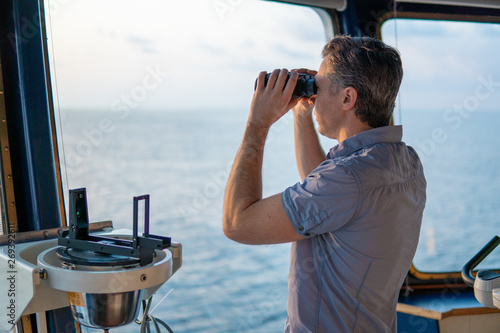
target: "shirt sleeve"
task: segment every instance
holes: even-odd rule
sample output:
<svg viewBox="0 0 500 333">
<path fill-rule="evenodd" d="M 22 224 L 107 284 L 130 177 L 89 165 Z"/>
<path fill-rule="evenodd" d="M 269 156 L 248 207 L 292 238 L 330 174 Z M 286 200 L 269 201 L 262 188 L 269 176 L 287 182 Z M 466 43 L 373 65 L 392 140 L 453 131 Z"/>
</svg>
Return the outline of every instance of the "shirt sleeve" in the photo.
<svg viewBox="0 0 500 333">
<path fill-rule="evenodd" d="M 347 168 L 341 165 L 335 164 L 332 160 L 328 160 L 323 163 L 309 175 L 306 178 L 303 183 L 298 183 L 286 189 L 282 194 L 282 202 L 287 215 L 298 234 L 306 237 L 310 237 L 329 232 L 334 232 L 347 224 L 354 217 L 360 196 L 358 184 L 355 175 Z"/>
</svg>

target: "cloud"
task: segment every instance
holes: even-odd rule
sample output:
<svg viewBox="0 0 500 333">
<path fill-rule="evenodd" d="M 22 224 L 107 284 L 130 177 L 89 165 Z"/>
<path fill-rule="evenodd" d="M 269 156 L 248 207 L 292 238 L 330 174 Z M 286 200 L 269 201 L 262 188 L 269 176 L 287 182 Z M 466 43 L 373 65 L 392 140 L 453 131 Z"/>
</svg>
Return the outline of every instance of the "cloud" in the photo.
<svg viewBox="0 0 500 333">
<path fill-rule="evenodd" d="M 474 23 L 414 20 L 400 19 L 397 24 L 398 34 L 397 44 L 394 38 L 394 21 L 383 26 L 383 32 L 384 40 L 392 45 L 397 45 L 401 53 L 405 72 L 402 87 L 402 94 L 403 104 L 406 109 L 442 109 L 451 107 L 473 93 L 481 77 L 486 78 L 491 76 L 495 82 L 500 81 L 500 69 L 496 64 L 496 60 L 500 55 L 500 41 L 497 36 L 499 25 Z M 482 109 L 492 109 L 494 105 L 500 103 L 500 99 L 492 97 L 480 105 Z"/>
<path fill-rule="evenodd" d="M 147 53 L 159 53 L 159 51 L 156 47 L 156 42 L 152 39 L 131 35 L 126 38 L 126 40 L 135 46 L 139 48 L 142 52 Z"/>
</svg>

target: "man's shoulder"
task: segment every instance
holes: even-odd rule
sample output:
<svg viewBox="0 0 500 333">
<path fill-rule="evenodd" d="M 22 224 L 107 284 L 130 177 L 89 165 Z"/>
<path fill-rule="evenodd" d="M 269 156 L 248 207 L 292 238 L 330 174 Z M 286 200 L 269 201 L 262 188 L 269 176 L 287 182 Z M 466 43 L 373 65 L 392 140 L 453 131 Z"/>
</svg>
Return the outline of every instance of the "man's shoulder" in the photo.
<svg viewBox="0 0 500 333">
<path fill-rule="evenodd" d="M 401 141 L 397 142 L 372 142 L 358 148 L 358 149 L 350 151 L 349 154 L 338 155 L 334 155 L 325 161 L 329 164 L 336 166 L 340 166 L 350 168 L 352 167 L 357 168 L 363 168 L 365 163 L 372 164 L 379 164 L 391 159 L 403 159 L 407 158 L 407 155 L 411 148 L 407 146 L 404 142 Z"/>
<path fill-rule="evenodd" d="M 347 172 L 353 174 L 362 187 L 380 186 L 392 183 L 405 181 L 410 178 L 423 177 L 423 168 L 420 160 L 417 154 L 413 148 L 408 146 L 404 142 L 401 141 L 397 142 L 379 142 L 367 145 L 345 156 L 333 157 L 329 162 L 337 168 L 342 168 Z"/>
</svg>

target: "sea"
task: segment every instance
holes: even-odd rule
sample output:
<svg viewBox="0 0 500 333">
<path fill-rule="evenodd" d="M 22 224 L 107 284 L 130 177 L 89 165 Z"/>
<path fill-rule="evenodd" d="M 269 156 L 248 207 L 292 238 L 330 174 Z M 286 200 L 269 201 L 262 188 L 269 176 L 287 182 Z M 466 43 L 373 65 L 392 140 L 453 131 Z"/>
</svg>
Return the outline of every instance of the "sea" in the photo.
<svg viewBox="0 0 500 333">
<path fill-rule="evenodd" d="M 257 332 L 282 332 L 286 317 L 287 283 L 290 244 L 258 246 L 243 245 L 227 239 L 222 232 L 222 210 L 224 189 L 231 166 L 242 137 L 248 110 L 210 110 L 101 112 L 93 110 L 68 110 L 60 112 L 58 140 L 65 190 L 85 187 L 87 191 L 89 216 L 91 222 L 111 220 L 117 229 L 132 227 L 132 202 L 134 196 L 149 194 L 151 202 L 150 219 L 150 233 L 171 237 L 173 242 L 182 243 L 182 268 L 154 294 L 150 314 L 166 322 L 174 332 L 192 333 Z M 415 148 L 422 159 L 428 184 L 427 201 L 418 250 L 413 263 L 422 272 L 457 271 L 498 232 L 500 225 L 499 217 L 500 159 L 496 154 L 500 145 L 500 137 L 497 132 L 500 115 L 493 112 L 475 112 L 462 117 L 455 117 L 438 110 L 421 112 L 415 111 L 397 115 L 396 123 L 403 125 L 404 141 Z M 293 123 L 291 115 L 286 115 L 272 127 L 266 146 L 263 171 L 264 196 L 275 194 L 300 181 L 296 166 L 293 145 Z M 500 268 L 500 256 L 494 252 L 482 266 L 488 268 Z M 130 333 L 139 331 L 139 325 L 134 323 L 109 331 Z M 326 152 L 337 142 L 322 137 L 321 142 Z M 101 332 L 84 328 L 84 332 Z"/>
</svg>

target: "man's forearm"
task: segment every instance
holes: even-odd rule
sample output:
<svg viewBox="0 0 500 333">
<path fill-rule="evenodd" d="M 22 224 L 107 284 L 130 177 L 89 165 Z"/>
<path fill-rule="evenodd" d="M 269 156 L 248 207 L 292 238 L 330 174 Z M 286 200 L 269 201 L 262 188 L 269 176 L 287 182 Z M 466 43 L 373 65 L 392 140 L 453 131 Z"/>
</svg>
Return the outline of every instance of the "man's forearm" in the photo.
<svg viewBox="0 0 500 333">
<path fill-rule="evenodd" d="M 315 129 L 312 117 L 312 114 L 294 114 L 294 130 L 295 152 L 298 169 L 301 179 L 303 180 L 321 163 L 326 159 L 324 152 L 319 141 L 318 135 Z"/>
<path fill-rule="evenodd" d="M 231 232 L 237 229 L 236 223 L 240 220 L 239 216 L 251 205 L 262 198 L 262 173 L 263 155 L 265 142 L 269 129 L 265 128 L 260 128 L 247 124 L 244 136 L 242 142 L 238 151 L 229 176 L 225 194 L 223 224 L 225 232 Z"/>
<path fill-rule="evenodd" d="M 223 213 L 223 230 L 227 237 L 236 241 L 249 244 L 271 244 L 298 240 L 303 237 L 297 234 L 286 213 L 279 194 L 263 199 L 262 194 L 262 170 L 264 147 L 269 130 L 272 125 L 297 104 L 297 99 L 292 100 L 291 97 L 298 78 L 297 72 L 292 72 L 288 80 L 288 73 L 286 69 L 272 71 L 267 84 L 265 84 L 266 72 L 259 73 L 247 123 L 242 142 L 235 159 L 226 188 Z"/>
</svg>

